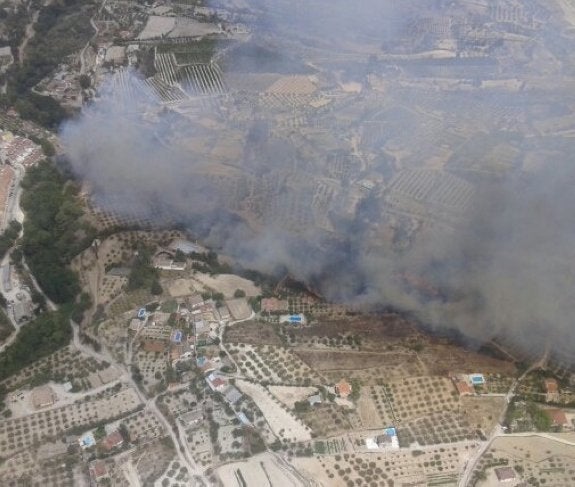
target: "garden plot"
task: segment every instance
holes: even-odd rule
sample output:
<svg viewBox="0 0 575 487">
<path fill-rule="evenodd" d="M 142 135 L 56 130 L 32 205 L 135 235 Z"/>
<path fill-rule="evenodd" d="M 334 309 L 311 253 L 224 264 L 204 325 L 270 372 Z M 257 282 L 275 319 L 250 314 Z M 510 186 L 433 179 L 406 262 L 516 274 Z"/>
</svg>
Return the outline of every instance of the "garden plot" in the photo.
<svg viewBox="0 0 575 487">
<path fill-rule="evenodd" d="M 242 372 L 248 377 L 255 380 L 270 382 L 276 384 L 305 385 L 318 384 L 323 382 L 322 378 L 296 356 L 289 349 L 268 345 L 256 346 L 244 344 L 230 346 L 229 350 Z"/>
<path fill-rule="evenodd" d="M 262 412 L 268 424 L 276 436 L 295 442 L 311 440 L 311 430 L 280 405 L 267 390 L 260 385 L 243 380 L 237 380 L 236 385 L 241 391 L 250 396 Z"/>
</svg>

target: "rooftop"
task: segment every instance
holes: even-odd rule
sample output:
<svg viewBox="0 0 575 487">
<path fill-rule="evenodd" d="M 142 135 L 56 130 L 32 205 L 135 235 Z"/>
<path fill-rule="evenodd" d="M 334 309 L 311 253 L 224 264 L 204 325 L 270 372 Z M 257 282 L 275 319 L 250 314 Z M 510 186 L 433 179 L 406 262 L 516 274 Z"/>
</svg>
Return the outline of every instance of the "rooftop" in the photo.
<svg viewBox="0 0 575 487">
<path fill-rule="evenodd" d="M 337 393 L 341 397 L 347 397 L 351 394 L 352 390 L 352 388 L 350 384 L 344 379 L 340 380 L 335 386 L 335 389 Z"/>
<path fill-rule="evenodd" d="M 516 479 L 517 477 L 515 470 L 511 467 L 500 467 L 495 469 L 495 473 L 499 481 L 508 481 Z"/>
</svg>

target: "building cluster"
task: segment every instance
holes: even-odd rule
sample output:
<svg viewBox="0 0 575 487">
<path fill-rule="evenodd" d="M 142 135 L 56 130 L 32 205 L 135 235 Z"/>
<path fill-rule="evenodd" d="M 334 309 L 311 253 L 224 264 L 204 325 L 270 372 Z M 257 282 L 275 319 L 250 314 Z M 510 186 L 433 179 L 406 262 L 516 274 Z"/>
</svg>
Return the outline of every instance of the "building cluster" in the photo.
<svg viewBox="0 0 575 487">
<path fill-rule="evenodd" d="M 395 450 L 399 449 L 399 441 L 395 427 L 390 427 L 385 429 L 383 433 L 375 437 L 365 438 L 365 444 L 368 450 L 374 450 L 391 449 Z"/>
<path fill-rule="evenodd" d="M 0 160 L 3 164 L 16 165 L 21 165 L 25 168 L 36 164 L 40 161 L 45 158 L 44 154 L 41 147 L 29 139 L 12 133 L 8 131 L 0 131 Z"/>
<path fill-rule="evenodd" d="M 474 373 L 472 374 L 450 374 L 451 379 L 453 382 L 460 396 L 472 395 L 476 394 L 476 387 L 480 387 L 485 385 L 486 381 L 484 375 L 479 373 Z"/>
</svg>

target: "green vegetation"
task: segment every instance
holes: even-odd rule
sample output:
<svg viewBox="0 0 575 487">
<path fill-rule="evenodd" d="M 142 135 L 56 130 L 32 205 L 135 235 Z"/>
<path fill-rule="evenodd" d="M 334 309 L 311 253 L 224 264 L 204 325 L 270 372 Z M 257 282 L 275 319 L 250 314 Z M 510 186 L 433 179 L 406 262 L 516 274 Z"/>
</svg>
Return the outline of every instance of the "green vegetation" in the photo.
<svg viewBox="0 0 575 487">
<path fill-rule="evenodd" d="M 22 328 L 16 339 L 0 356 L 0 380 L 5 379 L 35 361 L 52 353 L 56 350 L 68 344 L 72 335 L 68 313 L 61 311 L 45 313 L 38 317 L 32 322 Z"/>
<path fill-rule="evenodd" d="M 183 44 L 162 44 L 158 46 L 158 53 L 174 53 L 178 64 L 205 64 L 211 61 L 217 49 L 222 49 L 228 46 L 232 41 L 228 41 L 206 36 L 199 40 Z"/>
<path fill-rule="evenodd" d="M 527 412 L 531 417 L 533 424 L 537 431 L 548 431 L 551 429 L 552 423 L 551 419 L 548 414 L 544 411 L 535 403 L 531 401 L 527 403 Z"/>
<path fill-rule="evenodd" d="M 0 259 L 4 257 L 8 251 L 15 243 L 20 233 L 22 226 L 18 221 L 13 220 L 9 224 L 7 229 L 0 236 Z"/>
<path fill-rule="evenodd" d="M 3 96 L 4 105 L 13 105 L 24 119 L 30 119 L 48 128 L 55 129 L 67 114 L 56 100 L 48 96 L 42 96 L 32 92 L 32 88 L 53 71 L 65 58 L 81 49 L 94 34 L 90 22 L 90 11 L 94 8 L 93 4 L 80 0 L 66 0 L 65 2 L 53 3 L 41 8 L 37 22 L 34 27 L 35 34 L 28 43 L 23 63 L 11 66 L 7 74 L 8 86 L 7 95 Z M 14 17 L 10 33 L 10 42 L 13 47 L 17 47 L 23 37 L 25 28 L 30 19 L 28 12 L 22 7 Z"/>
<path fill-rule="evenodd" d="M 306 400 L 302 400 L 304 401 L 296 401 L 294 404 L 294 409 L 296 412 L 303 413 L 309 411 L 311 407 L 308 401 Z"/>
<path fill-rule="evenodd" d="M 145 288 L 149 288 L 153 295 L 157 295 L 162 294 L 163 290 L 159 282 L 159 273 L 157 269 L 152 266 L 152 249 L 142 244 L 138 245 L 136 254 L 130 273 L 128 280 L 128 289 L 133 290 Z"/>
<path fill-rule="evenodd" d="M 91 85 L 91 79 L 88 75 L 84 74 L 83 74 L 79 76 L 79 82 L 80 86 L 82 89 L 86 89 L 90 87 Z"/>
<path fill-rule="evenodd" d="M 28 171 L 22 182 L 23 191 L 21 205 L 26 214 L 22 244 L 23 253 L 33 274 L 46 295 L 57 304 L 73 304 L 80 289 L 77 275 L 69 267 L 71 259 L 90 244 L 96 233 L 89 225 L 81 223 L 83 211 L 77 195 L 78 187 L 65 179 L 52 164 L 44 162 Z"/>
<path fill-rule="evenodd" d="M 13 326 L 11 322 L 3 309 L 0 308 L 0 340 L 3 341 L 7 339 L 13 331 Z M 3 296 L 2 297 L 4 300 Z"/>
<path fill-rule="evenodd" d="M 193 252 L 189 254 L 189 257 L 195 261 L 192 265 L 192 269 L 204 273 L 212 275 L 230 273 L 232 269 L 228 263 L 220 263 L 218 257 L 217 253 L 213 251 L 210 251 L 206 253 L 199 253 Z"/>
<path fill-rule="evenodd" d="M 70 260 L 91 242 L 94 236 L 93 229 L 81 223 L 82 209 L 77 194 L 78 188 L 62 176 L 52 164 L 44 162 L 28 171 L 22 183 L 23 191 L 21 205 L 26 214 L 21 250 L 17 249 L 15 265 L 22 266 L 22 255 L 26 257 L 26 261 L 40 286 L 49 298 L 60 305 L 59 310 L 41 314 L 23 328 L 14 341 L 0 356 L 0 380 L 4 379 L 37 360 L 50 354 L 69 343 L 72 335 L 70 319 L 81 320 L 83 312 L 92 304 L 88 294 L 79 294 L 80 288 L 77 275 L 69 269 Z M 40 309 L 44 308 L 44 298 L 27 279 L 33 299 Z M 12 238 L 19 230 L 17 225 L 11 225 Z"/>
</svg>

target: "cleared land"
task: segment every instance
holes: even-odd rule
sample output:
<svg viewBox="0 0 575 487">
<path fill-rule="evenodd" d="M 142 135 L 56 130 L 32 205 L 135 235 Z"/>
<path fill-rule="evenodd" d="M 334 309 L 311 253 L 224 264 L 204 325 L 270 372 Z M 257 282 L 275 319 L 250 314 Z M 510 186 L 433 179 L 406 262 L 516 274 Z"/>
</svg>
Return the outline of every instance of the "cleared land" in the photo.
<svg viewBox="0 0 575 487">
<path fill-rule="evenodd" d="M 235 383 L 240 390 L 251 397 L 261 410 L 272 431 L 279 437 L 288 439 L 292 441 L 306 441 L 311 439 L 311 430 L 294 417 L 272 398 L 271 394 L 258 384 L 252 383 L 243 380 L 239 380 Z"/>
<path fill-rule="evenodd" d="M 297 487 L 305 485 L 294 473 L 269 453 L 266 453 L 252 458 L 247 461 L 228 464 L 219 468 L 216 473 L 221 480 L 223 485 L 233 487 L 259 486 L 270 485 Z"/>
</svg>

